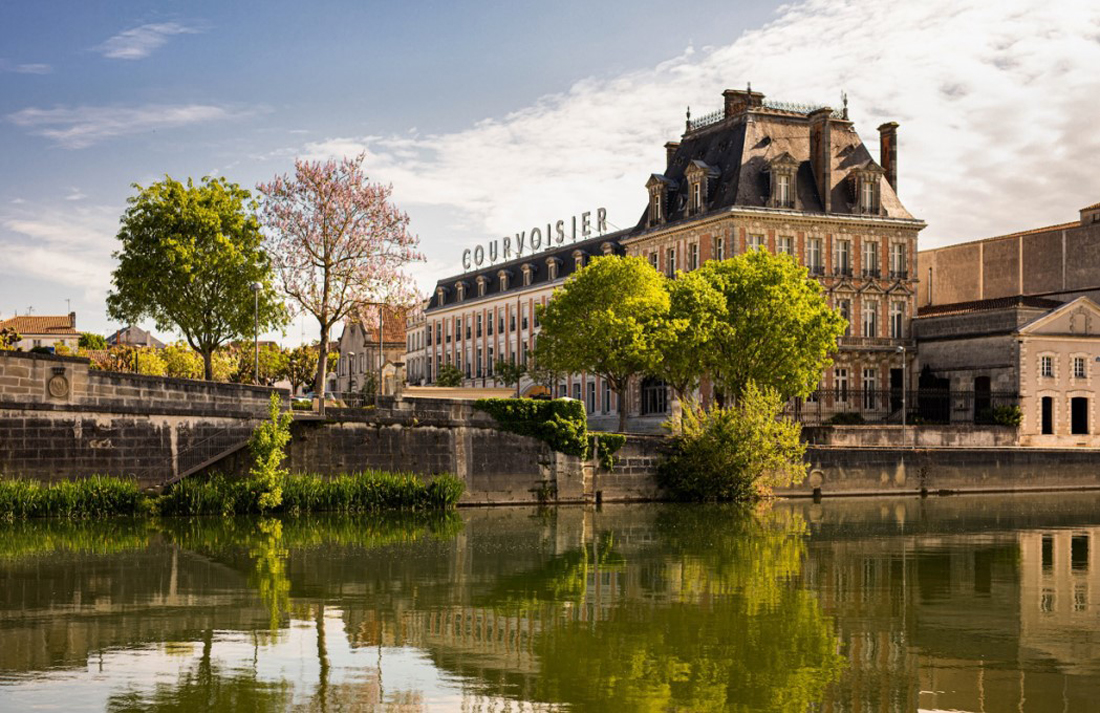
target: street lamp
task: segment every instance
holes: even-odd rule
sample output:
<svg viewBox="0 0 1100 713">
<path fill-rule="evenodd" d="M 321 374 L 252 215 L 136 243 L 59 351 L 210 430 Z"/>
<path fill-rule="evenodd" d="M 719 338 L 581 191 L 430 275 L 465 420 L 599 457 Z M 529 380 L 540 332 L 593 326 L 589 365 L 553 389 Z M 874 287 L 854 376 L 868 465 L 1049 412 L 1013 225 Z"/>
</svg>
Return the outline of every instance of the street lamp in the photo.
<svg viewBox="0 0 1100 713">
<path fill-rule="evenodd" d="M 258 282 L 253 282 L 250 287 L 254 293 L 255 305 L 254 349 L 254 383 L 259 384 L 259 356 L 258 335 L 259 325 L 258 302 L 260 292 L 262 288 L 262 284 Z"/>
<path fill-rule="evenodd" d="M 905 439 L 906 415 L 906 399 L 907 375 L 906 371 L 907 367 L 905 355 L 906 351 L 904 345 L 898 345 L 897 351 L 901 357 L 902 367 L 901 402 L 903 435 L 903 444 Z"/>
</svg>

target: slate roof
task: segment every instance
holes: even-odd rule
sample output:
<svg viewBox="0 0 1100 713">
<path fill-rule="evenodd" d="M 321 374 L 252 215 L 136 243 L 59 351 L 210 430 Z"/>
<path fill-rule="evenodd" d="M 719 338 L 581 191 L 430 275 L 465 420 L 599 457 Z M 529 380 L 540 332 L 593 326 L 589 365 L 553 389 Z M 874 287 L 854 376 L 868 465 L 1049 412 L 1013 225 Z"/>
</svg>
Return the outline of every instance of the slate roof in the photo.
<svg viewBox="0 0 1100 713">
<path fill-rule="evenodd" d="M 160 340 L 155 337 L 148 331 L 136 326 L 131 325 L 120 329 L 106 337 L 106 344 L 113 346 L 121 345 L 140 346 L 147 346 L 162 350 L 166 345 Z"/>
<path fill-rule="evenodd" d="M 61 316 L 33 315 L 16 316 L 0 321 L 0 329 L 12 328 L 23 337 L 37 335 L 62 335 L 69 336 L 79 334 L 75 328 L 75 315 L 70 314 Z"/>
<path fill-rule="evenodd" d="M 1062 305 L 1063 301 L 1037 297 L 1018 295 L 1015 296 L 921 307 L 918 310 L 918 317 L 931 317 L 963 314 L 1000 309 L 1015 308 L 1028 308 L 1050 310 Z"/>
<path fill-rule="evenodd" d="M 706 213 L 737 206 L 766 207 L 770 196 L 770 176 L 767 170 L 768 163 L 786 153 L 798 163 L 795 184 L 799 210 L 806 212 L 824 212 L 824 202 L 816 184 L 810 156 L 811 129 L 809 113 L 775 108 L 766 104 L 686 132 L 663 172 L 654 176 L 665 178 L 677 187 L 670 195 L 666 208 L 667 221 L 661 227 L 687 217 L 688 189 L 685 172 L 692 163 L 700 161 L 717 170 L 718 176 L 712 185 Z M 831 120 L 831 159 L 830 214 L 858 215 L 856 199 L 849 186 L 849 174 L 854 170 L 879 167 L 850 122 L 833 114 Z M 880 203 L 885 217 L 913 220 L 913 216 L 903 206 L 884 176 L 880 184 Z M 636 227 L 639 232 L 646 229 L 648 210 L 647 205 Z"/>
<path fill-rule="evenodd" d="M 493 265 L 439 281 L 429 300 L 425 311 L 429 312 L 439 308 L 438 299 L 438 288 L 443 287 L 447 290 L 444 306 L 449 307 L 459 304 L 465 305 L 498 296 L 505 292 L 515 292 L 550 283 L 547 259 L 555 258 L 559 261 L 557 277 L 553 282 L 558 283 L 573 274 L 576 270 L 573 252 L 580 249 L 590 256 L 603 256 L 603 243 L 612 243 L 614 254 L 623 255 L 625 251 L 618 242 L 632 230 L 620 230 L 573 243 L 567 242 L 558 248 L 538 252 L 506 262 Z M 530 287 L 523 285 L 522 266 L 529 263 L 533 268 L 532 282 Z M 465 297 L 461 303 L 457 302 L 457 286 L 458 282 L 466 282 Z M 510 272 L 507 290 L 502 290 L 499 274 L 502 270 Z M 479 296 L 477 290 L 479 276 L 486 278 L 486 291 L 484 296 Z"/>
</svg>

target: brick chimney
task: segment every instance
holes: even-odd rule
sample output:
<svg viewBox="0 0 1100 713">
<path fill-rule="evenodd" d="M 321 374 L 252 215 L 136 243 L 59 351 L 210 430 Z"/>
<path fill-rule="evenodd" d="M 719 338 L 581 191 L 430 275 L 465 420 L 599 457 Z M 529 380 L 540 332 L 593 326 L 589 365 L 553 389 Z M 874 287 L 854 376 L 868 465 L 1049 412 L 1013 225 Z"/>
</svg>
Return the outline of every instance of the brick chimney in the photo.
<svg viewBox="0 0 1100 713">
<path fill-rule="evenodd" d="M 888 122 L 877 127 L 880 134 L 880 163 L 885 172 L 886 179 L 893 190 L 897 193 L 897 122 Z"/>
<path fill-rule="evenodd" d="M 810 151 L 811 165 L 814 177 L 822 202 L 824 212 L 831 213 L 831 166 L 832 162 L 831 143 L 831 120 L 832 109 L 828 107 L 822 107 L 812 112 L 808 115 L 810 127 Z"/>
<path fill-rule="evenodd" d="M 70 324 L 71 328 L 76 329 L 76 312 L 70 312 L 69 314 Z"/>
<path fill-rule="evenodd" d="M 762 106 L 764 97 L 762 93 L 751 91 L 751 83 L 746 90 L 726 90 L 723 92 L 724 102 L 724 114 L 726 119 L 742 114 L 750 108 L 757 108 Z"/>
<path fill-rule="evenodd" d="M 663 146 L 666 150 L 666 168 L 671 166 L 672 160 L 675 153 L 680 147 L 680 142 L 668 142 Z"/>
</svg>

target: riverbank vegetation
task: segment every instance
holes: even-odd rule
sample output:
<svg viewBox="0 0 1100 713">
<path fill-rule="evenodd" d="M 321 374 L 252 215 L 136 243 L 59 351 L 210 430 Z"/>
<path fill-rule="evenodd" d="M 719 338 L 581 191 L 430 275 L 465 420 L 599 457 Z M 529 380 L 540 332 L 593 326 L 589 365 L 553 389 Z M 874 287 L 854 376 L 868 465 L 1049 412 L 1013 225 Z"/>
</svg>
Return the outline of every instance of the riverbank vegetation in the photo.
<svg viewBox="0 0 1100 713">
<path fill-rule="evenodd" d="M 485 412 L 492 416 L 502 430 L 539 439 L 548 444 L 553 451 L 586 459 L 597 456 L 603 469 L 610 470 L 614 463 L 614 454 L 625 444 L 626 438 L 622 434 L 589 432 L 587 428 L 587 416 L 582 402 L 570 399 L 544 400 L 500 398 L 475 400 L 474 408 Z"/>
<path fill-rule="evenodd" d="M 152 494 L 141 491 L 132 479 L 100 476 L 48 484 L 19 479 L 0 479 L 0 519 L 11 520 L 44 517 L 79 519 L 142 515 L 182 516 L 280 513 L 295 514 L 328 512 L 343 513 L 374 513 L 386 511 L 426 512 L 454 508 L 464 490 L 464 482 L 450 475 L 440 475 L 427 482 L 414 474 L 366 471 L 332 477 L 305 474 L 282 475 L 277 485 L 282 491 L 281 503 L 273 507 L 261 498 L 271 492 L 269 482 L 254 478 L 234 479 L 217 476 L 187 479 L 170 487 L 164 494 Z"/>
</svg>

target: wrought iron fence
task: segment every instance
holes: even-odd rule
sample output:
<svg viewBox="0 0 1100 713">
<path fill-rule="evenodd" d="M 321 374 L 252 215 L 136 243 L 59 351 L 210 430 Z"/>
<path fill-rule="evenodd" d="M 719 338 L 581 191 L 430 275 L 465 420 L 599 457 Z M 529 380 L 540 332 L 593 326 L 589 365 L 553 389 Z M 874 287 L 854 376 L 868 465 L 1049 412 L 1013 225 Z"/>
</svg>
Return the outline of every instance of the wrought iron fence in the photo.
<svg viewBox="0 0 1100 713">
<path fill-rule="evenodd" d="M 906 423 L 913 425 L 957 424 L 962 423 L 993 424 L 997 408 L 1019 406 L 1018 394 L 1011 392 L 987 392 L 932 390 L 907 390 L 903 399 L 901 389 L 870 390 L 832 389 L 816 391 L 805 399 L 791 399 L 785 410 L 785 415 L 804 424 L 815 425 L 901 424 L 903 401 L 905 407 Z"/>
</svg>

